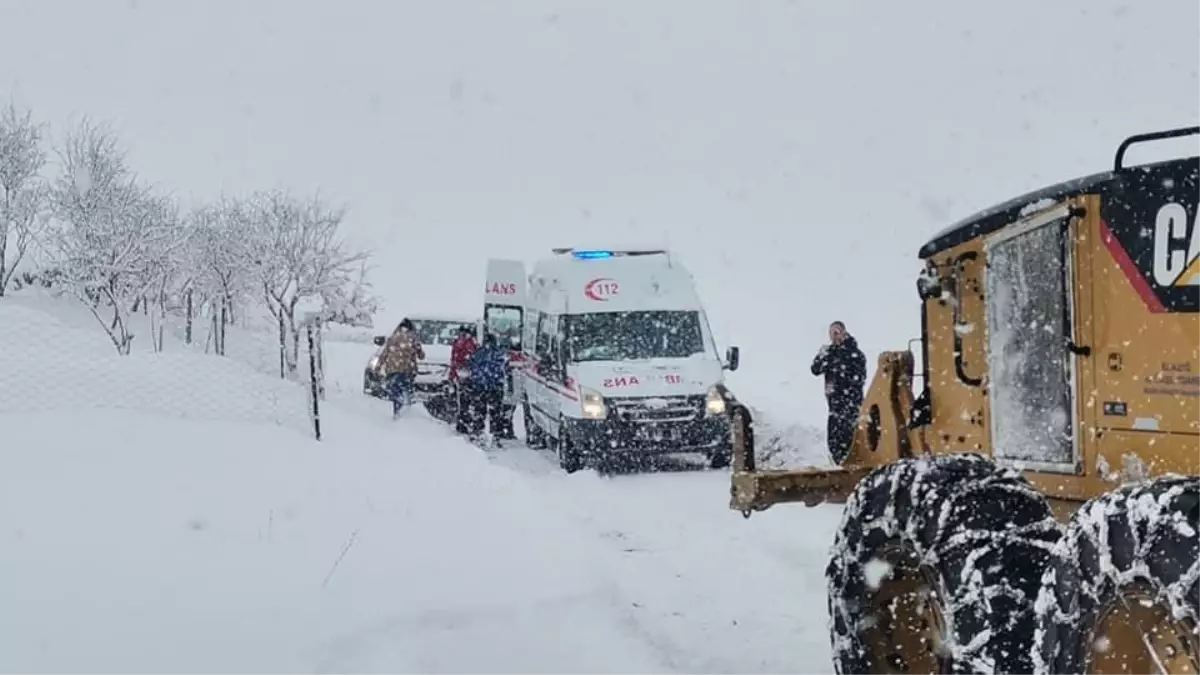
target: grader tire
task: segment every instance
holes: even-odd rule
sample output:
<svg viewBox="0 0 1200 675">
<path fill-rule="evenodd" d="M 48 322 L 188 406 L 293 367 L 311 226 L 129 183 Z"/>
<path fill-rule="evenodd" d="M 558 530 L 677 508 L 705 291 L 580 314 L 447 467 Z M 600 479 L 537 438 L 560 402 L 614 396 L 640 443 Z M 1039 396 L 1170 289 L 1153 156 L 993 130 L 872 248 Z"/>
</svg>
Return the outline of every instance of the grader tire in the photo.
<svg viewBox="0 0 1200 675">
<path fill-rule="evenodd" d="M 996 468 L 991 461 L 977 455 L 964 454 L 902 460 L 868 473 L 848 498 L 826 572 L 834 669 L 839 673 L 922 673 L 1031 672 L 1034 623 L 1034 601 L 1061 530 L 1044 498 L 1016 471 Z"/>
<path fill-rule="evenodd" d="M 1200 477 L 1171 477 L 1120 489 L 1085 503 L 1068 523 L 1054 567 L 1046 573 L 1037 605 L 1040 626 L 1036 647 L 1037 673 L 1197 673 L 1200 669 L 1200 643 L 1197 638 L 1200 598 Z"/>
</svg>

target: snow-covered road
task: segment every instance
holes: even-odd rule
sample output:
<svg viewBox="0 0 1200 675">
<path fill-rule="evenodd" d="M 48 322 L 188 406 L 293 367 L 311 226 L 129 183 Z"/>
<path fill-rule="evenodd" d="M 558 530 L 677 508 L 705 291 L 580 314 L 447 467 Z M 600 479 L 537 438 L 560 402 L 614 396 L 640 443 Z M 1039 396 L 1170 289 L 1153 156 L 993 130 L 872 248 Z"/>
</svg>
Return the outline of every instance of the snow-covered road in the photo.
<svg viewBox="0 0 1200 675">
<path fill-rule="evenodd" d="M 516 443 L 486 452 L 490 461 L 528 480 L 549 510 L 566 518 L 581 534 L 601 544 L 604 560 L 598 571 L 631 630 L 651 645 L 659 669 L 675 672 L 826 672 L 830 668 L 825 601 L 824 567 L 841 507 L 783 506 L 746 519 L 729 508 L 729 472 L 703 469 L 608 475 L 587 471 L 568 476 L 559 469 L 553 454 Z M 352 400 L 372 347 L 350 343 L 328 344 L 330 387 Z M 364 399 L 346 402 L 370 408 L 372 416 L 391 424 L 386 403 Z M 440 433 L 453 436 L 451 431 L 418 411 L 395 424 L 399 427 L 417 423 L 437 425 Z M 517 434 L 523 436 L 518 415 Z"/>
<path fill-rule="evenodd" d="M 253 359 L 220 358 L 174 343 L 163 353 L 116 357 L 103 334 L 63 301 L 17 296 L 0 303 L 0 598 L 0 672 L 826 672 L 830 669 L 823 571 L 839 508 L 779 507 L 746 520 L 728 508 L 728 472 L 704 470 L 601 476 L 589 470 L 566 476 L 548 454 L 517 445 L 485 453 L 418 409 L 393 422 L 387 403 L 362 396 L 359 383 L 370 344 L 329 343 L 329 398 L 322 411 L 324 438 L 319 444 L 309 437 L 303 388 L 263 373 Z"/>
</svg>

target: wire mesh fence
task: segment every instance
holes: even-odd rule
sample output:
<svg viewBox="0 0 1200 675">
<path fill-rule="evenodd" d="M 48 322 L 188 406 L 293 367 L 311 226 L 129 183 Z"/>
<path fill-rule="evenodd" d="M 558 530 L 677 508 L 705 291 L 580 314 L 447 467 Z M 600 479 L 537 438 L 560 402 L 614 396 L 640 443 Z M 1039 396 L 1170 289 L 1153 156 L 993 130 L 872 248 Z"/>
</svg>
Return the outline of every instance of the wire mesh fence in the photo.
<svg viewBox="0 0 1200 675">
<path fill-rule="evenodd" d="M 97 318 L 83 302 L 52 293 L 27 290 L 0 297 L 0 414 L 59 412 L 67 414 L 85 410 L 118 409 L 196 420 L 275 425 L 309 435 L 313 434 L 312 404 L 324 396 L 320 330 L 315 330 L 311 358 L 306 334 L 300 337 L 295 354 L 285 356 L 281 369 L 279 339 L 259 326 L 215 326 L 209 315 L 194 316 L 191 322 L 176 314 L 130 313 L 132 341 L 128 354 L 119 354 Z"/>
</svg>

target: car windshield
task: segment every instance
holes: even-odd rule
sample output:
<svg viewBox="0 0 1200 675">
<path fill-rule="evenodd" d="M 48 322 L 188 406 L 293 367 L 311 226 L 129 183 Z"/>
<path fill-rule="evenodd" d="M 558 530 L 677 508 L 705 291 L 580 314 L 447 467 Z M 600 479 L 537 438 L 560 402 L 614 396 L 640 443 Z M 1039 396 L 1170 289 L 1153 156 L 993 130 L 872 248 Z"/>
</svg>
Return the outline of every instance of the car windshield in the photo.
<svg viewBox="0 0 1200 675">
<path fill-rule="evenodd" d="M 567 359 L 573 362 L 598 361 L 622 361 L 661 358 L 685 358 L 705 351 L 698 311 L 633 311 L 575 315 L 567 316 Z"/>
<path fill-rule="evenodd" d="M 420 343 L 427 345 L 451 345 L 457 337 L 459 328 L 464 324 L 457 322 L 434 320 L 424 320 L 414 319 L 412 322 Z"/>
</svg>

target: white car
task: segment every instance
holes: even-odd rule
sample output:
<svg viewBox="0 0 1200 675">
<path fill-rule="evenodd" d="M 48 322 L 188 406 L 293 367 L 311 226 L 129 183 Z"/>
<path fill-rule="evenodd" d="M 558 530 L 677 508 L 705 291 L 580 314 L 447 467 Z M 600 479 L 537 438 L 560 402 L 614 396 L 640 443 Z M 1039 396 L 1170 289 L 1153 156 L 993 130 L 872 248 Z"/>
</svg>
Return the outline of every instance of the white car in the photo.
<svg viewBox="0 0 1200 675">
<path fill-rule="evenodd" d="M 441 405 L 442 397 L 451 391 L 448 380 L 451 347 L 463 325 L 477 326 L 479 318 L 462 315 L 440 315 L 420 314 L 408 316 L 423 347 L 425 357 L 418 365 L 418 372 L 414 385 L 414 400 L 424 402 L 427 408 Z M 389 336 L 374 336 L 374 343 L 378 348 L 369 361 L 364 371 L 363 388 L 364 394 L 386 399 L 385 383 L 379 369 L 379 362 L 383 346 Z"/>
</svg>

